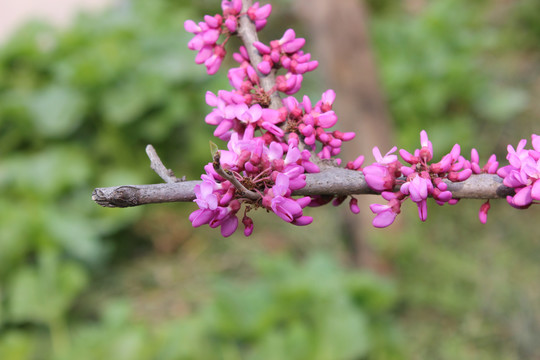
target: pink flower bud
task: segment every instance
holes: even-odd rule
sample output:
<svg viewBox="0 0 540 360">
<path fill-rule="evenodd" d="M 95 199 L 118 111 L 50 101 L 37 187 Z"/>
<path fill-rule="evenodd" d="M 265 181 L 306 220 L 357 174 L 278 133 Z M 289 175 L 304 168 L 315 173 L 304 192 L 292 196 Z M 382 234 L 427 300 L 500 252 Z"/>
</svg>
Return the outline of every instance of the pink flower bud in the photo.
<svg viewBox="0 0 540 360">
<path fill-rule="evenodd" d="M 187 32 L 193 33 L 195 34 L 200 32 L 203 30 L 192 20 L 186 20 L 184 23 L 184 27 Z"/>
<path fill-rule="evenodd" d="M 271 50 L 270 47 L 259 41 L 255 41 L 253 44 L 254 47 L 258 50 L 261 55 L 268 54 L 270 54 Z"/>
<path fill-rule="evenodd" d="M 358 205 L 358 201 L 356 198 L 352 197 L 349 203 L 350 210 L 355 214 L 358 214 L 360 211 L 360 209 Z"/>
<path fill-rule="evenodd" d="M 486 202 L 481 205 L 479 212 L 479 219 L 481 223 L 485 224 L 487 221 L 487 217 L 490 206 L 489 200 L 486 201 Z"/>
</svg>

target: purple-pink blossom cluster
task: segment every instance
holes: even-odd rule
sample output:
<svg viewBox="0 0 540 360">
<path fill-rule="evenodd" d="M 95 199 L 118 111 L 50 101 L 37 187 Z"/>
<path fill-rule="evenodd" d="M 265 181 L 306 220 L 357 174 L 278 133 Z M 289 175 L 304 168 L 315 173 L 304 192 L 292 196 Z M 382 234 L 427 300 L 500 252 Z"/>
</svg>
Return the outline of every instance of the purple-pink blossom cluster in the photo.
<svg viewBox="0 0 540 360">
<path fill-rule="evenodd" d="M 496 172 L 503 180 L 504 185 L 515 189 L 515 195 L 506 197 L 508 202 L 511 206 L 520 209 L 524 209 L 540 200 L 540 163 L 540 135 L 532 134 L 532 143 L 533 149 L 525 149 L 527 140 L 523 138 L 515 149 L 509 144 L 508 149 L 507 159 L 510 164 L 501 168 Z"/>
<path fill-rule="evenodd" d="M 260 130 L 263 134 L 269 132 L 265 137 L 269 143 L 272 140 L 279 141 L 283 139 L 284 133 L 282 129 L 277 125 L 284 121 L 283 115 L 280 111 L 268 108 L 264 108 L 258 103 L 251 105 L 246 104 L 246 97 L 236 92 L 221 90 L 216 95 L 211 92 L 207 92 L 206 97 L 207 104 L 213 107 L 212 112 L 207 115 L 205 120 L 208 124 L 217 126 L 213 135 L 223 140 L 229 140 L 232 134 L 236 133 L 243 137 L 252 138 L 256 130 Z"/>
<path fill-rule="evenodd" d="M 293 141 L 297 143 L 301 140 L 314 152 L 317 148 L 317 142 L 323 146 L 318 154 L 319 158 L 324 159 L 328 159 L 339 154 L 341 150 L 342 142 L 352 140 L 355 136 L 354 132 L 327 131 L 337 123 L 337 117 L 332 108 L 336 95 L 334 91 L 330 89 L 323 93 L 321 99 L 313 106 L 309 97 L 304 96 L 301 103 L 291 96 L 284 99 L 283 102 L 287 110 L 287 129 L 289 133 L 289 141 Z"/>
<path fill-rule="evenodd" d="M 208 74 L 215 74 L 218 70 L 226 54 L 224 47 L 230 36 L 236 33 L 238 25 L 238 19 L 241 14 L 242 6 L 242 0 L 223 0 L 221 5 L 223 13 L 212 16 L 208 15 L 204 16 L 204 21 L 197 23 L 191 20 L 185 21 L 184 26 L 187 31 L 195 35 L 188 44 L 188 49 L 198 51 L 195 62 L 206 66 Z M 258 2 L 248 9 L 247 14 L 255 24 L 258 31 L 266 25 L 267 19 L 271 11 L 270 3 L 261 7 Z M 221 35 L 225 35 L 225 38 L 221 44 L 217 44 Z"/>
<path fill-rule="evenodd" d="M 220 90 L 215 94 L 207 91 L 206 102 L 213 108 L 204 121 L 216 127 L 213 135 L 227 142 L 228 151 L 220 151 L 219 160 L 205 166 L 206 174 L 202 176 L 203 182 L 195 188 L 196 201 L 200 208 L 191 214 L 190 219 L 195 227 L 208 223 L 212 228 L 220 226 L 223 236 L 230 236 L 238 226 L 238 213 L 244 205 L 243 221 L 245 235 L 251 235 L 254 223 L 247 214 L 251 209 L 264 208 L 275 213 L 284 220 L 295 225 L 306 225 L 313 220 L 303 214 L 303 208 L 316 202 L 309 197 L 297 199 L 292 198 L 292 192 L 305 186 L 305 173 L 319 172 L 318 166 L 310 161 L 311 151 L 319 150 L 318 156 L 322 159 L 330 159 L 340 153 L 342 142 L 354 139 L 355 133 L 329 130 L 337 123 L 337 117 L 332 109 L 335 96 L 334 90 L 327 90 L 314 106 L 306 95 L 301 104 L 291 96 L 283 100 L 284 106 L 278 109 L 270 108 L 272 93 L 278 91 L 287 94 L 294 94 L 301 88 L 303 74 L 316 68 L 319 64 L 301 50 L 305 43 L 305 39 L 296 37 L 294 30 L 288 29 L 280 40 L 271 41 L 269 47 L 256 40 L 254 47 L 262 57 L 262 61 L 254 66 L 246 48 L 242 45 L 232 58 L 240 65 L 228 71 L 228 78 L 233 90 Z M 247 15 L 254 23 L 258 31 L 263 27 L 270 12 L 270 5 L 261 6 L 257 3 L 243 13 L 241 1 L 222 1 L 223 15 L 205 16 L 205 21 L 197 24 L 189 20 L 185 22 L 185 28 L 196 36 L 189 42 L 189 48 L 199 51 L 195 62 L 205 64 L 210 75 L 216 72 L 225 54 L 224 46 L 231 35 L 236 35 L 239 16 Z M 286 74 L 277 76 L 275 86 L 271 89 L 262 89 L 260 78 L 282 68 L 286 70 Z M 354 213 L 359 211 L 356 199 L 352 198 L 349 206 Z M 222 34 L 227 35 L 222 44 L 216 43 Z M 340 203 L 345 199 L 336 199 L 334 203 Z"/>
<path fill-rule="evenodd" d="M 401 205 L 407 198 L 416 203 L 420 219 L 424 222 L 427 218 L 427 198 L 430 196 L 440 205 L 457 203 L 458 199 L 453 199 L 451 192 L 447 190 L 448 186 L 445 180 L 453 182 L 463 181 L 470 177 L 473 172 L 467 162 L 460 154 L 460 147 L 457 143 L 449 153 L 442 157 L 439 162 L 432 163 L 433 153 L 433 146 L 426 133 L 423 129 L 420 134 L 421 147 L 412 154 L 402 148 L 399 152 L 400 156 L 408 165 L 402 164 L 394 153 L 398 147 L 394 147 L 383 156 L 377 146 L 373 150 L 373 154 L 377 162 L 363 168 L 365 180 L 372 189 L 382 192 L 383 198 L 389 202 L 385 205 L 379 204 L 370 205 L 371 211 L 376 215 L 373 221 L 374 227 L 385 227 L 391 225 L 401 210 Z"/>
<path fill-rule="evenodd" d="M 253 45 L 259 52 L 263 59 L 256 67 L 262 74 L 267 75 L 274 69 L 286 68 L 287 74 L 277 76 L 276 81 L 276 89 L 286 94 L 295 94 L 301 87 L 303 78 L 302 74 L 316 69 L 318 65 L 317 61 L 311 59 L 310 53 L 304 53 L 301 49 L 305 43 L 305 38 L 297 38 L 293 29 L 288 29 L 281 39 L 271 41 L 269 46 L 257 40 Z"/>
<path fill-rule="evenodd" d="M 299 91 L 301 87 L 304 73 L 315 70 L 318 66 L 318 62 L 311 59 L 311 54 L 303 52 L 301 49 L 305 43 L 305 38 L 297 38 L 294 30 L 288 29 L 281 39 L 271 41 L 269 46 L 259 41 L 255 41 L 253 45 L 262 57 L 262 61 L 257 64 L 256 69 L 252 66 L 248 53 L 245 47 L 241 46 L 238 53 L 233 54 L 233 59 L 241 65 L 239 67 L 230 69 L 228 73 L 228 77 L 231 84 L 237 91 L 248 96 L 246 100 L 251 101 L 267 102 L 270 94 L 261 89 L 259 78 L 257 71 L 263 76 L 270 74 L 274 69 L 276 71 L 282 68 L 286 69 L 287 73 L 276 76 L 276 83 L 271 92 L 278 91 L 290 95 Z"/>
<path fill-rule="evenodd" d="M 311 223 L 313 219 L 303 214 L 303 210 L 311 201 L 310 196 L 294 200 L 291 196 L 292 192 L 305 186 L 305 170 L 303 164 L 309 163 L 309 151 L 301 152 L 295 145 L 289 145 L 285 150 L 282 143 L 272 142 L 267 146 L 262 137 L 241 139 L 235 132 L 228 143 L 228 151 L 219 151 L 219 156 L 214 162 L 205 166 L 206 175 L 202 175 L 203 182 L 195 187 L 196 201 L 199 208 L 189 216 L 194 228 L 206 224 L 213 228 L 220 226 L 222 235 L 226 237 L 231 235 L 238 227 L 238 214 L 242 204 L 245 204 L 242 220 L 245 235 L 249 236 L 253 230 L 253 220 L 247 215 L 250 210 L 261 207 L 273 212 L 285 221 L 295 225 L 306 225 Z M 216 169 L 221 169 L 237 180 L 245 190 L 258 195 L 256 199 L 249 198 L 229 180 L 219 174 Z"/>
</svg>

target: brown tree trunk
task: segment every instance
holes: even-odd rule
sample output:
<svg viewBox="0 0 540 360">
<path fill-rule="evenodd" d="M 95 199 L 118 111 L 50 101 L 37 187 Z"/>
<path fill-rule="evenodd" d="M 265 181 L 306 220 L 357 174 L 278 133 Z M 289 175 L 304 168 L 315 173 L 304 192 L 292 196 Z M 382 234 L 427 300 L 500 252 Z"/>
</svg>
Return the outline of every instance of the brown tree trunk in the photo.
<svg viewBox="0 0 540 360">
<path fill-rule="evenodd" d="M 298 16 L 304 21 L 309 32 L 309 40 L 314 46 L 313 52 L 318 60 L 328 86 L 336 91 L 335 111 L 339 115 L 341 131 L 356 131 L 357 137 L 349 144 L 344 144 L 342 158 L 346 161 L 352 160 L 361 154 L 365 154 L 367 165 L 373 161 L 371 153 L 373 147 L 378 146 L 383 154 L 390 149 L 393 136 L 392 124 L 383 94 L 380 87 L 377 70 L 368 32 L 368 16 L 365 4 L 359 0 L 297 0 L 295 3 Z M 361 196 L 358 201 L 362 212 L 358 215 L 352 215 L 348 209 L 345 221 L 354 263 L 360 266 L 371 268 L 380 271 L 385 271 L 386 266 L 368 245 L 367 240 L 372 230 L 371 222 L 372 216 L 368 206 L 375 198 L 371 196 Z"/>
</svg>

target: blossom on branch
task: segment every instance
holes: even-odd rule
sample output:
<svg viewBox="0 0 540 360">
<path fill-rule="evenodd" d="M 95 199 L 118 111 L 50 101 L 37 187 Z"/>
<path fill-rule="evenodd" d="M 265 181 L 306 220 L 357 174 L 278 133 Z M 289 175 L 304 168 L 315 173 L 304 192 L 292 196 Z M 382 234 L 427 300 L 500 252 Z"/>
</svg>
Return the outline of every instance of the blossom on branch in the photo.
<svg viewBox="0 0 540 360">
<path fill-rule="evenodd" d="M 404 149 L 400 149 L 399 154 L 408 165 L 403 165 L 393 153 L 397 148 L 392 148 L 384 157 L 376 146 L 373 150 L 373 154 L 377 162 L 363 168 L 366 181 L 371 188 L 377 191 L 382 191 L 383 198 L 390 202 L 386 205 L 373 204 L 369 207 L 376 216 L 372 223 L 376 227 L 384 227 L 389 226 L 400 212 L 401 204 L 408 198 L 417 204 L 419 217 L 423 221 L 427 220 L 427 200 L 430 196 L 440 205 L 457 203 L 457 199 L 452 199 L 452 193 L 447 190 L 447 185 L 443 180 L 449 180 L 453 182 L 459 182 L 468 179 L 472 173 L 471 166 L 466 166 L 467 162 L 460 154 L 460 146 L 456 143 L 450 153 L 443 156 L 439 162 L 431 163 L 433 156 L 433 147 L 425 130 L 420 133 L 421 148 L 415 150 L 412 154 Z"/>
<path fill-rule="evenodd" d="M 312 218 L 304 215 L 303 210 L 312 200 L 308 197 L 297 199 L 291 197 L 292 192 L 305 187 L 305 169 L 301 164 L 308 162 L 297 147 L 289 145 L 285 150 L 281 143 L 272 142 L 267 146 L 262 137 L 254 138 L 240 138 L 238 133 L 233 133 L 228 143 L 228 150 L 219 151 L 219 156 L 211 163 L 205 166 L 206 174 L 202 175 L 203 183 L 195 187 L 196 201 L 199 208 L 190 215 L 190 219 L 195 227 L 208 224 L 212 227 L 221 226 L 221 234 L 226 237 L 234 233 L 238 225 L 237 213 L 245 204 L 242 222 L 245 228 L 244 233 L 247 237 L 253 232 L 253 221 L 247 215 L 251 209 L 263 208 L 274 213 L 285 221 L 299 226 L 308 224 L 312 222 Z M 246 196 L 247 192 L 256 196 Z"/>
<path fill-rule="evenodd" d="M 207 15 L 204 16 L 204 21 L 196 23 L 192 20 L 186 20 L 184 24 L 185 30 L 196 35 L 188 42 L 188 49 L 198 51 L 195 61 L 198 64 L 205 64 L 209 75 L 215 74 L 219 69 L 226 54 L 225 46 L 231 35 L 236 34 L 238 23 L 238 19 L 241 14 L 242 4 L 242 0 L 223 0 L 221 5 L 222 7 L 222 14 L 217 14 L 213 16 Z M 248 9 L 247 14 L 255 23 L 258 31 L 266 25 L 267 19 L 271 11 L 270 3 L 261 7 L 257 1 L 253 6 Z M 224 41 L 220 44 L 217 43 L 221 35 L 225 35 Z"/>
<path fill-rule="evenodd" d="M 510 164 L 499 169 L 497 173 L 503 180 L 504 185 L 515 189 L 515 195 L 506 197 L 508 202 L 511 206 L 520 209 L 524 209 L 540 200 L 540 163 L 540 136 L 533 134 L 532 139 L 533 149 L 525 149 L 527 140 L 522 138 L 515 150 L 510 144 L 507 148 L 508 153 L 506 157 Z"/>
</svg>

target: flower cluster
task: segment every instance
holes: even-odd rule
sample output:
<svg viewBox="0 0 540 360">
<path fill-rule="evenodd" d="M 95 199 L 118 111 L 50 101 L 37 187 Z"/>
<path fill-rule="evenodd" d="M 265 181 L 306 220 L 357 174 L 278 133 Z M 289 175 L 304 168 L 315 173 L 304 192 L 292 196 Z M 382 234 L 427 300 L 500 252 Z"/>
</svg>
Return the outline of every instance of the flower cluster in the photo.
<svg viewBox="0 0 540 360">
<path fill-rule="evenodd" d="M 288 29 L 281 39 L 270 41 L 270 47 L 258 41 L 254 43 L 254 47 L 258 50 L 263 59 L 256 67 L 263 74 L 267 75 L 274 69 L 285 68 L 288 72 L 284 75 L 279 75 L 276 80 L 276 86 L 277 90 L 289 95 L 297 92 L 301 87 L 304 73 L 315 70 L 319 62 L 311 60 L 311 55 L 300 50 L 305 45 L 305 38 L 297 38 L 293 29 Z"/>
<path fill-rule="evenodd" d="M 269 141 L 274 140 L 282 139 L 284 135 L 283 130 L 275 124 L 283 123 L 283 117 L 280 111 L 268 108 L 263 108 L 259 103 L 249 106 L 246 104 L 245 97 L 238 93 L 222 90 L 216 95 L 211 92 L 207 92 L 206 97 L 207 104 L 215 108 L 207 115 L 205 120 L 208 124 L 217 126 L 213 135 L 223 140 L 229 140 L 233 133 L 237 133 L 244 137 L 252 137 L 256 130 L 270 133 L 266 136 Z"/>
<path fill-rule="evenodd" d="M 511 206 L 519 209 L 523 209 L 527 208 L 536 201 L 540 201 L 540 164 L 540 136 L 533 134 L 532 140 L 533 149 L 525 149 L 527 140 L 522 138 L 515 150 L 511 145 L 508 145 L 508 153 L 506 157 L 510 164 L 499 169 L 497 173 L 503 180 L 504 185 L 515 189 L 515 195 L 506 197 L 508 202 Z"/>
<path fill-rule="evenodd" d="M 309 163 L 309 152 L 302 152 L 296 147 L 290 144 L 285 151 L 281 143 L 273 142 L 267 147 L 262 138 L 239 139 L 238 133 L 234 133 L 228 143 L 228 151 L 220 151 L 214 162 L 205 166 L 206 175 L 202 175 L 203 182 L 195 187 L 196 201 L 200 208 L 190 215 L 190 220 L 195 228 L 208 223 L 213 228 L 220 226 L 222 235 L 226 237 L 232 234 L 238 228 L 238 219 L 237 214 L 241 208 L 241 204 L 246 204 L 242 219 L 244 226 L 244 235 L 249 236 L 253 230 L 253 220 L 247 215 L 250 210 L 262 207 L 273 212 L 285 221 L 297 225 L 306 225 L 312 223 L 312 218 L 303 214 L 303 210 L 312 200 L 308 197 L 297 199 L 291 198 L 291 192 L 305 186 L 305 170 L 301 163 Z"/>
<path fill-rule="evenodd" d="M 232 86 L 239 92 L 245 95 L 248 102 L 252 100 L 262 102 L 268 101 L 269 94 L 260 88 L 259 78 L 257 72 L 264 76 L 269 74 L 274 70 L 285 69 L 288 71 L 283 75 L 276 76 L 276 83 L 272 91 L 278 91 L 290 95 L 299 91 L 301 87 L 303 78 L 302 74 L 316 69 L 318 65 L 317 61 L 311 60 L 311 55 L 308 53 L 304 53 L 301 49 L 305 43 L 305 39 L 296 37 L 294 30 L 288 29 L 280 40 L 272 40 L 268 46 L 259 41 L 255 41 L 253 45 L 262 57 L 262 61 L 256 65 L 257 70 L 252 66 L 247 51 L 245 47 L 240 47 L 239 52 L 234 54 L 233 58 L 241 65 L 237 68 L 229 69 L 228 76 Z"/>
<path fill-rule="evenodd" d="M 215 126 L 214 136 L 227 142 L 228 150 L 219 152 L 219 159 L 205 166 L 206 174 L 202 176 L 203 182 L 195 190 L 198 209 L 189 216 L 194 226 L 208 224 L 212 227 L 221 227 L 222 235 L 228 236 L 235 231 L 239 223 L 237 214 L 244 204 L 243 222 L 245 235 L 251 235 L 254 223 L 247 214 L 251 209 L 262 208 L 273 212 L 285 221 L 297 225 L 306 225 L 313 220 L 303 214 L 303 207 L 316 204 L 316 200 L 309 197 L 297 199 L 291 197 L 292 192 L 305 186 L 305 173 L 319 172 L 318 166 L 310 161 L 311 152 L 320 149 L 318 155 L 319 159 L 330 159 L 340 153 L 342 142 L 353 139 L 355 134 L 351 132 L 329 131 L 338 121 L 332 108 L 336 96 L 333 90 L 326 91 L 314 106 L 306 95 L 301 103 L 292 97 L 284 99 L 282 108 L 270 108 L 272 92 L 279 91 L 291 95 L 300 89 L 303 74 L 316 68 L 319 64 L 301 50 L 305 43 L 305 39 L 296 37 L 294 30 L 288 29 L 280 40 L 271 41 L 269 46 L 257 41 L 253 45 L 263 58 L 254 66 L 246 48 L 242 45 L 232 57 L 241 65 L 228 71 L 228 77 L 233 90 L 221 90 L 216 93 L 207 92 L 206 101 L 213 109 L 205 118 L 206 123 Z M 185 28 L 196 35 L 189 44 L 190 49 L 199 50 L 195 62 L 205 64 L 209 73 L 215 73 L 225 53 L 223 47 L 231 35 L 236 35 L 239 16 L 247 15 L 254 23 L 257 31 L 263 27 L 271 9 L 269 5 L 261 6 L 257 3 L 243 13 L 241 1 L 222 1 L 223 15 L 206 16 L 204 22 L 186 21 Z M 286 70 L 286 74 L 277 76 L 275 86 L 271 89 L 262 89 L 260 78 L 282 68 Z M 359 210 L 356 199 L 352 198 L 350 208 L 356 214 Z M 222 44 L 216 44 L 220 34 L 226 34 L 227 38 Z M 337 198 L 333 204 L 342 203 L 345 198 Z M 219 59 L 213 58 L 211 54 L 219 54 Z"/>
<path fill-rule="evenodd" d="M 287 126 L 290 141 L 298 143 L 301 137 L 306 145 L 313 151 L 316 149 L 316 141 L 322 144 L 322 148 L 318 155 L 320 159 L 330 159 L 331 157 L 340 154 L 342 142 L 352 140 L 355 136 L 354 132 L 343 133 L 339 131 L 327 132 L 327 130 L 335 125 L 337 121 L 337 117 L 332 109 L 332 106 L 336 96 L 334 91 L 330 89 L 323 93 L 321 100 L 313 106 L 309 98 L 305 95 L 301 104 L 293 97 L 288 97 L 283 100 L 288 113 Z"/>
<path fill-rule="evenodd" d="M 192 40 L 188 43 L 188 49 L 198 51 L 195 61 L 198 64 L 204 64 L 207 69 L 207 73 L 211 75 L 217 72 L 226 54 L 224 46 L 232 34 L 235 34 L 238 26 L 238 19 L 241 14 L 242 4 L 242 0 L 222 0 L 222 6 L 223 14 L 217 14 L 213 16 L 207 15 L 204 17 L 204 21 L 197 23 L 191 20 L 185 21 L 184 26 L 187 31 L 195 35 Z M 258 30 L 263 28 L 271 11 L 271 4 L 260 7 L 258 2 L 249 8 L 247 14 L 255 23 Z M 217 43 L 222 34 L 226 36 L 225 40 L 220 44 Z"/>
<path fill-rule="evenodd" d="M 398 152 L 407 165 L 403 165 L 393 153 L 397 150 L 396 146 L 383 156 L 377 146 L 373 150 L 373 154 L 377 162 L 363 169 L 366 181 L 371 188 L 381 192 L 384 199 L 388 201 L 387 205 L 377 204 L 370 205 L 370 209 L 376 216 L 373 221 L 374 227 L 385 227 L 391 225 L 401 210 L 401 204 L 408 198 L 417 204 L 419 216 L 422 221 L 427 220 L 427 199 L 429 195 L 440 205 L 457 203 L 459 199 L 453 199 L 451 192 L 447 190 L 448 185 L 444 180 L 455 182 L 463 181 L 470 177 L 473 172 L 467 162 L 460 154 L 460 147 L 457 143 L 449 153 L 442 157 L 439 162 L 431 163 L 433 156 L 433 146 L 426 133 L 423 129 L 420 134 L 421 148 L 415 150 L 413 154 L 403 149 Z"/>
</svg>

